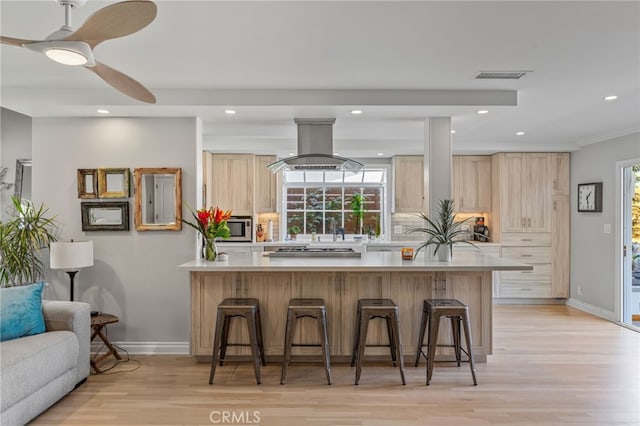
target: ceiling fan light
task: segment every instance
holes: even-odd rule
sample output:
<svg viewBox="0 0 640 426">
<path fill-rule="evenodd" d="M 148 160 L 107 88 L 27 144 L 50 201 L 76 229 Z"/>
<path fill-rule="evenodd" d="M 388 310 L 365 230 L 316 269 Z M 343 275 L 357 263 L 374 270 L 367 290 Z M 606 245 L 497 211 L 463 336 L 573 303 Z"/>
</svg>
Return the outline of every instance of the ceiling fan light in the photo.
<svg viewBox="0 0 640 426">
<path fill-rule="evenodd" d="M 94 67 L 96 64 L 91 46 L 87 43 L 83 41 L 51 40 L 46 40 L 41 42 L 36 42 L 23 45 L 27 49 L 39 53 L 43 53 L 49 58 L 54 61 L 66 65 Z"/>
<path fill-rule="evenodd" d="M 73 50 L 60 48 L 52 48 L 45 51 L 46 56 L 56 62 L 66 65 L 79 66 L 84 65 L 88 63 L 88 59 L 83 54 Z"/>
</svg>

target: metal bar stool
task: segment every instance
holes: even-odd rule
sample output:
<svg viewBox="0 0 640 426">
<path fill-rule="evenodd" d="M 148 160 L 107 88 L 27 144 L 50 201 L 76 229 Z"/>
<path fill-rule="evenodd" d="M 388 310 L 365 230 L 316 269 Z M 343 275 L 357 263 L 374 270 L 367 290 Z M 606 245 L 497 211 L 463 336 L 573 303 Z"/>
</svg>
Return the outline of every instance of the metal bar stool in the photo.
<svg viewBox="0 0 640 426">
<path fill-rule="evenodd" d="M 225 359 L 226 351 L 228 346 L 250 346 L 251 350 L 254 370 L 257 384 L 261 384 L 260 371 L 260 360 L 265 367 L 266 365 L 263 341 L 261 320 L 258 300 L 254 298 L 226 298 L 217 306 L 217 315 L 211 363 L 211 368 L 209 384 L 213 382 L 217 361 L 219 361 L 221 367 Z M 232 343 L 228 343 L 228 339 L 231 319 L 235 317 L 241 317 L 246 319 L 249 333 L 250 344 Z M 217 353 L 220 352 L 219 359 Z"/>
<path fill-rule="evenodd" d="M 287 368 L 290 362 L 292 349 L 293 346 L 322 346 L 323 360 L 328 385 L 332 385 L 332 380 L 330 368 L 330 359 L 328 335 L 327 330 L 326 307 L 323 299 L 309 299 L 297 298 L 295 299 L 290 299 L 287 314 L 287 319 L 285 335 L 284 352 L 281 375 L 280 385 L 285 383 Z M 297 320 L 305 317 L 312 318 L 317 320 L 319 334 L 322 341 L 320 344 L 294 344 L 293 341 Z"/>
<path fill-rule="evenodd" d="M 406 385 L 399 323 L 400 319 L 399 307 L 390 299 L 359 299 L 357 306 L 356 326 L 355 327 L 351 366 L 356 366 L 355 386 L 359 384 L 366 346 L 389 346 L 394 367 L 399 361 L 399 366 L 402 384 Z M 389 345 L 366 345 L 369 320 L 375 318 L 385 319 L 389 341 Z"/>
<path fill-rule="evenodd" d="M 457 365 L 460 366 L 461 360 L 461 351 L 467 355 L 470 367 L 474 385 L 477 385 L 472 347 L 472 339 L 470 331 L 470 320 L 467 306 L 455 299 L 426 299 L 423 303 L 423 310 L 415 366 L 418 366 L 421 354 L 426 357 L 427 363 L 426 385 L 429 385 L 432 377 L 436 348 L 440 346 L 454 347 L 455 354 Z M 443 317 L 451 319 L 453 345 L 437 345 L 440 320 Z M 466 350 L 462 349 L 461 344 L 460 325 L 461 321 L 464 329 Z M 424 346 L 424 336 L 428 325 L 428 333 L 427 344 L 428 350 L 426 355 L 422 350 Z"/>
</svg>

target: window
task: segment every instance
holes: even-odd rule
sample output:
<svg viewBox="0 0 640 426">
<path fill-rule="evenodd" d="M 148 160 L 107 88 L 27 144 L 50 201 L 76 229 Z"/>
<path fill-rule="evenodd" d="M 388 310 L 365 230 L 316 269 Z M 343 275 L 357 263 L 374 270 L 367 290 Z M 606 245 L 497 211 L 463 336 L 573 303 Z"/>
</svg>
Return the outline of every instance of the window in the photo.
<svg viewBox="0 0 640 426">
<path fill-rule="evenodd" d="M 343 227 L 345 234 L 367 234 L 380 236 L 384 227 L 384 214 L 386 182 L 386 168 L 364 169 L 357 173 L 334 171 L 285 171 L 283 176 L 284 190 L 284 226 L 288 234 L 332 234 Z"/>
</svg>

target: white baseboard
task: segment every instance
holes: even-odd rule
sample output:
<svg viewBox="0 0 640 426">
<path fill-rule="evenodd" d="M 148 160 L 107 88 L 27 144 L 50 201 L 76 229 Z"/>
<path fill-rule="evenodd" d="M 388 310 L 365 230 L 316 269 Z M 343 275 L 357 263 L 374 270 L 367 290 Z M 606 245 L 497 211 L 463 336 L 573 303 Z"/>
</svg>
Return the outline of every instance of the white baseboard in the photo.
<svg viewBox="0 0 640 426">
<path fill-rule="evenodd" d="M 577 309 L 608 320 L 613 322 L 617 322 L 617 319 L 615 317 L 615 313 L 607 310 L 584 302 L 573 298 L 568 299 L 566 304 Z"/>
<path fill-rule="evenodd" d="M 125 350 L 130 354 L 147 355 L 189 355 L 189 342 L 110 342 L 114 345 Z M 100 340 L 92 342 L 91 350 L 92 354 L 98 351 L 104 352 L 107 350 L 105 345 Z"/>
<path fill-rule="evenodd" d="M 567 299 L 543 298 L 493 298 L 493 304 L 496 305 L 502 304 L 503 305 L 514 305 L 512 304 L 521 305 L 552 305 L 565 304 Z"/>
</svg>

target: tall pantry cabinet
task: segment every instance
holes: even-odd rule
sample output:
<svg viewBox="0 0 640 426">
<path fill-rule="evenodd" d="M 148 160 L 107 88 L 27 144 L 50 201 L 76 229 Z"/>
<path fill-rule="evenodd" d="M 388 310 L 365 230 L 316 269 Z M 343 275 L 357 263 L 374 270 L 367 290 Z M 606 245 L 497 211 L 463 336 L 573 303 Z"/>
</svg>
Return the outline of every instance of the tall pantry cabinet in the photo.
<svg viewBox="0 0 640 426">
<path fill-rule="evenodd" d="M 493 241 L 501 243 L 502 256 L 533 265 L 533 271 L 499 272 L 497 280 L 498 298 L 567 298 L 569 289 L 569 153 L 500 153 L 491 156 L 492 184 Z"/>
</svg>

